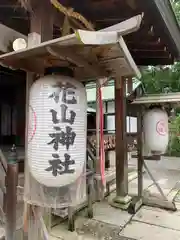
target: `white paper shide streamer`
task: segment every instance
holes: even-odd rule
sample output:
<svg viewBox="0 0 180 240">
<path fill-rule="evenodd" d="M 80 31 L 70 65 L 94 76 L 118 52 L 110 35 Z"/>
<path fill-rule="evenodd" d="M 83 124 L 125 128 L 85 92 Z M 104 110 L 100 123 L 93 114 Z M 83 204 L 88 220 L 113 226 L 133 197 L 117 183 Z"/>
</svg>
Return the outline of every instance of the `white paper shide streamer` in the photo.
<svg viewBox="0 0 180 240">
<path fill-rule="evenodd" d="M 49 187 L 60 187 L 68 185 L 77 180 L 83 172 L 83 168 L 86 161 L 86 141 L 87 119 L 86 113 L 87 109 L 87 103 L 85 87 L 79 82 L 70 77 L 54 75 L 50 75 L 39 79 L 31 86 L 30 94 L 28 140 L 28 163 L 31 174 L 39 183 Z"/>
</svg>

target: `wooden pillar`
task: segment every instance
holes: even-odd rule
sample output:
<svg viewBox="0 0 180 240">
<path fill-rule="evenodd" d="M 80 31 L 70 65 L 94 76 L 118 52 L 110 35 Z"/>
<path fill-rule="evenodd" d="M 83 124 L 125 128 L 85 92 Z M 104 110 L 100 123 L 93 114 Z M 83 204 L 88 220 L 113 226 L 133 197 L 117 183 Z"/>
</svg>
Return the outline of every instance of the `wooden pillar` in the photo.
<svg viewBox="0 0 180 240">
<path fill-rule="evenodd" d="M 143 194 L 143 160 L 144 162 L 143 155 L 143 142 L 142 138 L 143 134 L 142 119 L 142 107 L 139 107 L 139 110 L 137 118 L 137 149 L 138 159 L 137 157 L 138 165 L 138 197 L 141 198 Z"/>
<path fill-rule="evenodd" d="M 96 88 L 96 171 L 95 169 L 96 173 L 96 174 L 100 174 L 100 118 L 99 103 L 99 82 L 97 79 Z"/>
<path fill-rule="evenodd" d="M 137 151 L 138 155 L 137 159 L 138 173 L 138 195 L 133 197 L 133 198 L 129 206 L 128 211 L 130 214 L 134 214 L 139 210 L 143 203 L 143 198 L 142 200 L 143 194 L 143 159 L 143 134 L 142 117 L 142 110 L 143 110 L 141 106 L 139 106 L 137 110 L 138 110 L 137 115 Z"/>
<path fill-rule="evenodd" d="M 128 193 L 128 172 L 127 153 L 127 149 L 126 128 L 126 78 L 116 79 L 115 90 L 115 118 L 116 138 L 116 186 L 117 196 L 126 196 Z"/>
<path fill-rule="evenodd" d="M 17 195 L 18 175 L 18 170 L 17 155 L 15 146 L 13 144 L 13 146 L 9 155 L 8 160 L 7 170 L 6 183 L 6 193 L 5 204 L 6 224 L 6 235 L 5 239 L 8 240 L 15 240 L 16 238 L 16 215 L 17 199 Z"/>
<path fill-rule="evenodd" d="M 51 40 L 53 37 L 53 10 L 52 12 L 53 7 L 50 2 L 49 0 L 45 0 L 42 5 L 41 1 L 37 1 L 33 0 L 32 5 L 33 10 L 30 15 L 31 15 L 30 22 L 30 32 L 28 36 L 28 45 L 29 47 L 34 46 L 37 44 L 39 44 L 44 41 Z M 28 125 L 29 95 L 29 90 L 34 80 L 35 76 L 35 74 L 29 72 L 27 73 L 26 84 L 26 126 L 25 147 L 25 159 L 27 162 L 27 150 L 28 130 Z M 27 216 L 25 216 L 29 213 L 28 219 L 29 223 L 29 227 L 28 231 L 30 232 L 37 231 L 38 226 L 34 226 L 36 225 L 31 223 L 33 218 L 32 215 L 32 210 L 30 206 L 26 203 L 25 202 L 24 218 L 26 224 Z M 27 238 L 31 240 L 29 233 Z M 28 179 L 29 180 L 24 180 L 26 181 L 30 180 Z"/>
<path fill-rule="evenodd" d="M 18 88 L 16 90 L 16 97 L 17 113 L 17 135 L 19 138 L 19 139 L 18 143 L 15 144 L 19 145 L 24 146 L 25 140 L 25 136 L 24 132 L 25 126 L 25 108 L 24 104 L 25 94 L 25 90 L 24 85 L 22 86 L 18 86 Z M 23 102 L 22 100 L 23 98 Z"/>
<path fill-rule="evenodd" d="M 113 201 L 113 205 L 120 208 L 126 209 L 127 204 L 129 203 L 131 199 L 128 195 L 128 169 L 127 148 L 127 144 L 126 123 L 126 79 L 127 78 L 123 77 L 119 79 L 116 79 L 115 88 L 115 117 L 116 139 L 116 189 L 117 195 Z"/>
<path fill-rule="evenodd" d="M 133 84 L 132 77 L 129 77 L 127 80 L 127 89 L 128 87 L 127 92 L 130 94 L 133 90 Z"/>
<path fill-rule="evenodd" d="M 31 13 L 30 27 L 30 31 L 31 33 L 33 32 L 39 34 L 39 42 L 42 42 L 50 40 L 53 38 L 53 7 L 50 1 L 48 0 L 44 0 L 43 3 L 43 5 L 41 1 L 34 0 L 33 2 L 32 0 L 32 7 L 33 9 Z"/>
<path fill-rule="evenodd" d="M 96 86 L 96 159 L 95 172 L 96 186 L 95 184 L 96 194 L 96 200 L 100 201 L 104 196 L 104 188 L 102 182 L 101 175 L 100 158 L 100 100 L 99 91 L 99 87 L 101 83 L 100 79 L 97 79 Z"/>
</svg>

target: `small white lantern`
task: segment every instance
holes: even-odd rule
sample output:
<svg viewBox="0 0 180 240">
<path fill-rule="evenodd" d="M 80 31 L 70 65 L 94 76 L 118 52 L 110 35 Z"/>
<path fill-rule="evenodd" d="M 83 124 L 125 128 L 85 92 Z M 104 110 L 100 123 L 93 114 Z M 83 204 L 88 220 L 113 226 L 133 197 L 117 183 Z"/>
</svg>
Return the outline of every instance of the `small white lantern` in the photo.
<svg viewBox="0 0 180 240">
<path fill-rule="evenodd" d="M 156 108 L 149 110 L 145 113 L 143 121 L 144 137 L 144 142 L 146 151 L 150 151 L 152 153 L 161 154 L 165 153 L 166 150 L 168 145 L 169 140 L 169 136 L 168 117 L 167 112 L 159 108 Z"/>
<path fill-rule="evenodd" d="M 15 39 L 15 41 L 13 43 L 13 50 L 16 51 L 21 50 L 27 48 L 27 43 L 25 39 L 21 38 L 19 38 Z"/>
<path fill-rule="evenodd" d="M 82 174 L 84 165 L 86 161 L 86 149 L 87 127 L 87 100 L 85 87 L 79 82 L 70 77 L 57 75 L 51 75 L 38 79 L 32 86 L 30 90 L 28 141 L 28 163 L 32 176 L 40 183 L 49 187 L 61 187 L 72 183 L 77 180 L 80 175 Z"/>
</svg>

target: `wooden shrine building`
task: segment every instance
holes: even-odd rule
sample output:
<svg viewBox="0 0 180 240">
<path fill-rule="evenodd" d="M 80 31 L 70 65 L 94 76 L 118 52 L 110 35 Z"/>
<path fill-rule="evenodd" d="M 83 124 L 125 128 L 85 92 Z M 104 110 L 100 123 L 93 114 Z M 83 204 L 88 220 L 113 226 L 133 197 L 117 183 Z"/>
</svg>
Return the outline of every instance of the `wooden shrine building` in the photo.
<svg viewBox="0 0 180 240">
<path fill-rule="evenodd" d="M 115 29 L 117 24 L 139 15 L 140 18 L 139 25 L 133 32 L 123 36 L 125 42 L 135 63 L 139 68 L 150 65 L 164 65 L 173 64 L 180 56 L 180 29 L 172 9 L 170 1 L 162 0 L 85 0 L 81 1 L 73 0 L 44 0 L 40 1 L 34 0 L 0 0 L 0 23 L 8 27 L 8 29 L 2 28 L 0 39 L 0 53 L 13 52 L 12 43 L 17 37 L 12 29 L 19 33 L 21 38 L 27 39 L 29 33 L 37 33 L 39 37 L 37 43 L 55 39 L 72 33 L 77 29 L 82 29 L 92 31 L 107 29 L 112 25 L 111 32 Z M 28 65 L 13 54 L 8 56 L 0 57 L 0 61 L 3 65 L 0 69 L 0 103 L 1 125 L 3 120 L 3 111 L 9 111 L 11 112 L 8 118 L 9 123 L 7 133 L 2 135 L 5 127 L 1 126 L 0 139 L 0 145 L 7 145 L 15 143 L 24 149 L 25 143 L 25 116 L 26 90 L 28 89 L 26 83 L 26 74 L 22 69 L 29 70 L 33 64 L 34 58 L 29 60 Z M 126 83 L 128 80 L 128 92 L 132 91 L 132 76 L 124 76 L 114 80 L 118 83 L 115 87 L 115 111 L 116 137 L 119 141 L 116 141 L 116 184 L 117 198 L 116 204 L 121 203 L 126 203 L 128 195 L 127 152 L 126 129 Z M 116 62 L 116 68 L 121 70 L 120 65 L 124 63 L 120 56 L 119 59 L 114 59 Z M 137 75 L 140 77 L 139 70 L 135 67 Z M 123 26 L 127 28 L 128 22 L 125 22 Z M 88 82 L 93 79 L 85 79 L 84 81 Z M 91 64 L 87 61 L 85 67 Z M 16 107 L 15 114 L 12 107 Z M 7 68 L 11 66 L 14 70 Z M 2 36 L 6 36 L 5 40 Z M 33 41 L 38 39 L 30 39 Z M 9 110 L 7 106 L 11 106 Z M 20 65 L 24 67 L 19 68 Z"/>
</svg>

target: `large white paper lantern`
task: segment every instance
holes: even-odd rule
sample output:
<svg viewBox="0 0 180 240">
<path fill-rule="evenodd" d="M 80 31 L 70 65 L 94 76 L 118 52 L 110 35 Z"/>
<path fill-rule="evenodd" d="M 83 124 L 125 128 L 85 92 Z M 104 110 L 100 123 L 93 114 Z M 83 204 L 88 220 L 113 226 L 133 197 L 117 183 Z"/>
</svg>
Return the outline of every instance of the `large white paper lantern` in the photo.
<svg viewBox="0 0 180 240">
<path fill-rule="evenodd" d="M 86 160 L 86 143 L 87 117 L 86 113 L 87 109 L 87 100 L 85 87 L 79 82 L 70 77 L 58 75 L 51 75 L 38 79 L 32 86 L 30 90 L 29 111 L 28 146 L 28 163 L 31 174 L 38 182 L 46 186 L 53 187 L 61 187 L 73 183 L 82 174 L 84 165 Z"/>
<path fill-rule="evenodd" d="M 165 153 L 166 150 L 168 145 L 169 139 L 169 138 L 168 117 L 167 112 L 163 110 L 158 108 L 154 108 L 154 109 L 149 110 L 145 113 L 143 121 L 144 135 L 144 140 L 145 148 L 146 150 L 151 152 L 152 153 L 161 154 Z"/>
</svg>

